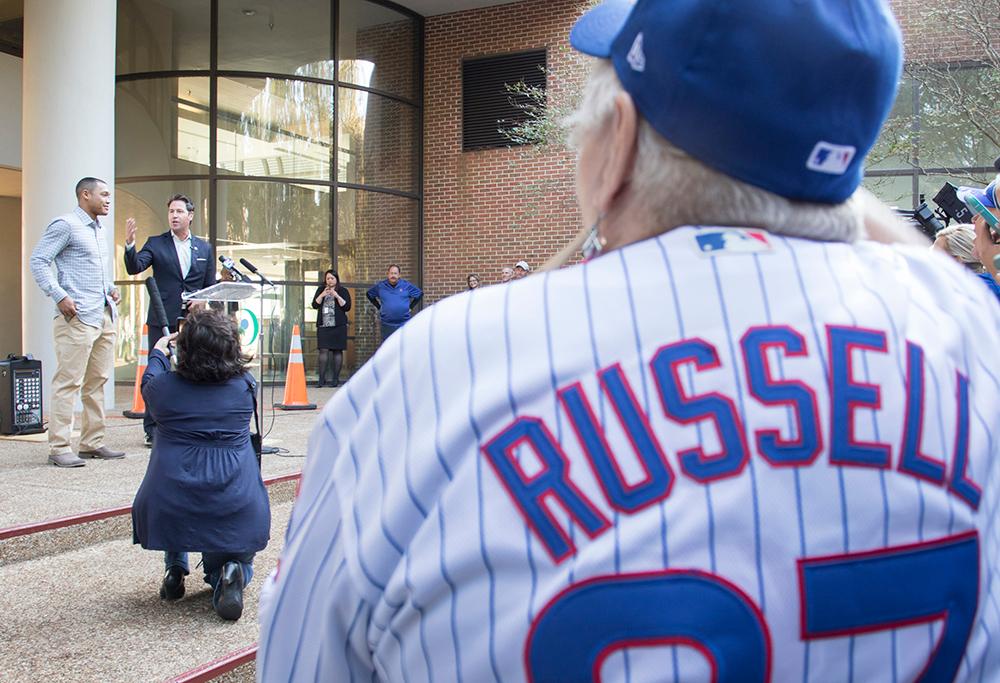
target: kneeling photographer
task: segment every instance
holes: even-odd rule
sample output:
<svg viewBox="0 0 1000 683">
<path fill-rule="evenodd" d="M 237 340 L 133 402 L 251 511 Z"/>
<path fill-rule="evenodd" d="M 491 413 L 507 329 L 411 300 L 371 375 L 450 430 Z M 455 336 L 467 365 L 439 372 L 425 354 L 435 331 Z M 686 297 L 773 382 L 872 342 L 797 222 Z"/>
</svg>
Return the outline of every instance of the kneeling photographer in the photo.
<svg viewBox="0 0 1000 683">
<path fill-rule="evenodd" d="M 184 596 L 184 578 L 189 572 L 187 552 L 201 552 L 206 581 L 214 588 L 213 605 L 220 618 L 237 621 L 243 610 L 243 589 L 251 580 L 254 554 L 268 545 L 270 525 L 269 503 L 248 427 L 254 411 L 255 382 L 245 368 L 249 359 L 242 354 L 236 323 L 220 311 L 201 309 L 191 311 L 178 334 L 160 339 L 151 353 L 141 386 L 146 408 L 158 427 L 145 478 L 138 491 L 132 509 L 134 541 L 147 549 L 165 551 L 166 572 L 160 590 L 161 599 L 176 600 Z M 175 342 L 176 368 L 171 371 L 167 342 Z"/>
</svg>

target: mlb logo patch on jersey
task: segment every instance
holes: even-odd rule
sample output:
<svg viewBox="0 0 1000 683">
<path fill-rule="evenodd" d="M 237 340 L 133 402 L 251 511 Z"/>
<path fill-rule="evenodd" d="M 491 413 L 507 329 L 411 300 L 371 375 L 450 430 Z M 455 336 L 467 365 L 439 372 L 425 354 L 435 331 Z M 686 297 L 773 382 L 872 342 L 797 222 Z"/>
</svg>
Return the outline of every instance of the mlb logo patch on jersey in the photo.
<svg viewBox="0 0 1000 683">
<path fill-rule="evenodd" d="M 698 231 L 694 236 L 698 250 L 704 255 L 713 256 L 726 254 L 770 252 L 773 248 L 768 235 L 766 231 L 760 230 L 734 228 L 720 229 Z"/>
</svg>

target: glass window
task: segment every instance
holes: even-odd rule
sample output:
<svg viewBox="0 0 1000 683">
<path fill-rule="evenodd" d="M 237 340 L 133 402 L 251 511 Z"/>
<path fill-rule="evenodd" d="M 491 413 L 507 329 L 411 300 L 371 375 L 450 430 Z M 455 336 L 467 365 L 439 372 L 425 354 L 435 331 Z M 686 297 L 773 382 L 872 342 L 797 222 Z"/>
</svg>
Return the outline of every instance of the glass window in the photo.
<svg viewBox="0 0 1000 683">
<path fill-rule="evenodd" d="M 913 173 L 905 175 L 893 176 L 869 176 L 864 179 L 863 185 L 882 201 L 891 207 L 907 210 L 915 209 L 913 191 Z"/>
<path fill-rule="evenodd" d="M 127 218 L 135 218 L 137 224 L 136 245 L 140 250 L 148 238 L 169 230 L 167 219 L 167 201 L 174 194 L 186 194 L 195 206 L 195 217 L 190 229 L 194 235 L 209 241 L 208 210 L 209 185 L 207 180 L 169 180 L 149 182 L 117 182 L 115 189 L 114 215 L 115 219 L 115 280 L 134 280 L 140 282 L 152 274 L 151 270 L 132 276 L 127 274 L 124 267 L 124 247 L 126 223 Z"/>
<path fill-rule="evenodd" d="M 233 181 L 219 180 L 218 185 L 218 253 L 230 256 L 236 262 L 242 257 L 251 262 L 271 281 L 303 282 L 307 271 L 324 270 L 329 267 L 329 248 L 331 215 L 329 187 L 300 185 L 271 182 Z"/>
<path fill-rule="evenodd" d="M 219 43 L 218 68 L 222 70 L 254 71 L 328 78 L 332 77 L 332 63 L 330 3 L 313 0 L 283 0 L 279 2 L 256 0 L 219 0 Z"/>
<path fill-rule="evenodd" d="M 178 193 L 187 195 L 195 205 L 195 217 L 191 227 L 193 233 L 204 239 L 209 240 L 207 220 L 209 185 L 207 180 L 116 183 L 114 205 L 115 225 L 115 277 L 123 299 L 119 304 L 118 332 L 116 347 L 115 381 L 133 382 L 143 325 L 146 319 L 148 299 L 144 284 L 145 278 L 153 274 L 152 269 L 136 275 L 127 275 L 124 266 L 125 221 L 131 217 L 136 219 L 137 225 L 136 245 L 140 250 L 148 238 L 168 230 L 166 214 L 168 198 Z"/>
<path fill-rule="evenodd" d="M 331 129 L 334 87 L 310 82 L 275 79 L 241 78 L 219 78 L 218 83 L 218 165 L 220 171 L 250 176 L 267 176 L 331 181 Z"/>
<path fill-rule="evenodd" d="M 339 273 L 344 281 L 356 283 L 372 283 L 385 277 L 386 268 L 391 262 L 399 265 L 404 279 L 417 282 L 418 253 L 417 246 L 419 204 L 416 200 L 385 193 L 364 191 L 341 188 L 338 192 L 337 252 Z"/>
<path fill-rule="evenodd" d="M 192 175 L 209 174 L 209 79 L 198 77 L 150 79 L 119 82 L 116 87 L 115 110 L 116 139 L 115 143 L 117 177 L 129 177 L 163 175 Z"/>
<path fill-rule="evenodd" d="M 415 192 L 417 184 L 417 117 L 415 108 L 410 105 L 363 90 L 343 87 L 338 90 L 338 181 Z"/>
<path fill-rule="evenodd" d="M 120 74 L 181 70 L 208 70 L 210 65 L 210 3 L 203 0 L 119 0 L 117 17 L 116 72 Z"/>
<path fill-rule="evenodd" d="M 867 157 L 866 166 L 868 170 L 912 169 L 910 162 L 913 140 L 914 85 L 911 79 L 905 78 L 900 85 L 895 103 L 875 145 Z"/>
<path fill-rule="evenodd" d="M 391 9 L 363 0 L 341 0 L 338 35 L 339 81 L 377 89 L 411 99 L 417 98 L 417 56 L 418 34 L 415 20 Z"/>
<path fill-rule="evenodd" d="M 940 67 L 940 72 L 922 79 L 920 103 L 920 163 L 923 168 L 949 168 L 990 166 L 1000 152 L 1000 148 L 990 140 L 985 131 L 977 129 L 973 122 L 978 122 L 994 135 L 996 131 L 996 74 L 993 69 L 979 68 L 954 68 Z"/>
</svg>

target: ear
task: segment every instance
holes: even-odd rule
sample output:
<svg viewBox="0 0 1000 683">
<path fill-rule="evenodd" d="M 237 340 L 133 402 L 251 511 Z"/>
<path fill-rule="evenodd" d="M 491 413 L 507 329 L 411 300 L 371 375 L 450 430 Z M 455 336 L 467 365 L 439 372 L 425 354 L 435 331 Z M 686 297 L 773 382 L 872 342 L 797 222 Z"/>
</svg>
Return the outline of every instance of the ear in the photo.
<svg viewBox="0 0 1000 683">
<path fill-rule="evenodd" d="M 606 130 L 607 135 L 603 151 L 604 157 L 596 199 L 597 208 L 602 213 L 607 213 L 627 188 L 633 169 L 638 143 L 638 114 L 634 103 L 629 93 L 621 92 L 614 99 L 614 111 Z"/>
</svg>

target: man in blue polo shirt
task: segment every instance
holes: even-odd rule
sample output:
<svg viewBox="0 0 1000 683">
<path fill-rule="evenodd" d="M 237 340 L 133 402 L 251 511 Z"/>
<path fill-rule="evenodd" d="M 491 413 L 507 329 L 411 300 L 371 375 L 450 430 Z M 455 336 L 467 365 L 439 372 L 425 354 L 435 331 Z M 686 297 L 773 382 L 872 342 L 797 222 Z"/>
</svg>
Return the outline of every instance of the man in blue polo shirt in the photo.
<svg viewBox="0 0 1000 683">
<path fill-rule="evenodd" d="M 422 291 L 416 286 L 400 277 L 400 269 L 398 265 L 393 264 L 388 267 L 386 279 L 377 283 L 368 290 L 366 294 L 368 299 L 379 311 L 381 338 L 383 342 L 394 332 L 410 319 L 410 312 L 422 296 Z"/>
</svg>

